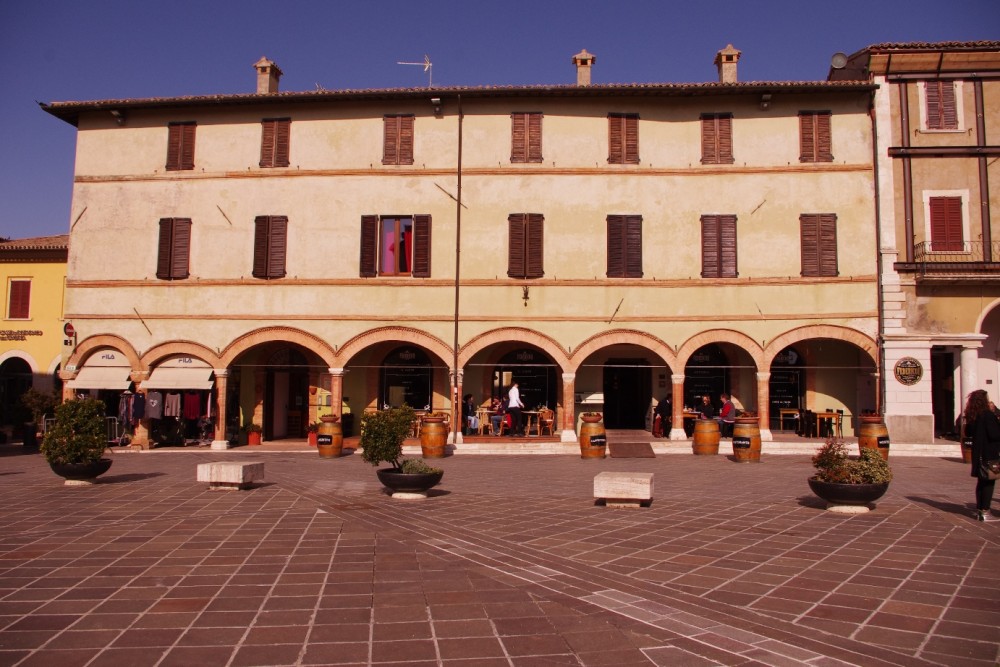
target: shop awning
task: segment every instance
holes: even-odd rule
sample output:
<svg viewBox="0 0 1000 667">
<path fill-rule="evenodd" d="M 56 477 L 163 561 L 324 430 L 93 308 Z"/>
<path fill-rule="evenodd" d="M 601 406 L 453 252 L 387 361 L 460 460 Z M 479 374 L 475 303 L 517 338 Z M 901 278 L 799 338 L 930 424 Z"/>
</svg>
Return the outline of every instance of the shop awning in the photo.
<svg viewBox="0 0 1000 667">
<path fill-rule="evenodd" d="M 213 368 L 190 368 L 158 367 L 153 369 L 149 378 L 141 384 L 144 389 L 177 390 L 204 390 L 211 389 L 213 384 L 211 377 Z"/>
<path fill-rule="evenodd" d="M 76 377 L 68 382 L 68 386 L 72 389 L 102 389 L 122 391 L 128 389 L 131 382 L 129 368 L 118 366 L 94 366 L 81 368 Z"/>
</svg>

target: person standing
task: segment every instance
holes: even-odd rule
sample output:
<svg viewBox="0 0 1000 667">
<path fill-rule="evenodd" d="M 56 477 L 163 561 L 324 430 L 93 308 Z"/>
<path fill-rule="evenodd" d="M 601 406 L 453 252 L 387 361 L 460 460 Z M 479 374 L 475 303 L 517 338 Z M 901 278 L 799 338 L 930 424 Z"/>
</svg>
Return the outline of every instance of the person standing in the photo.
<svg viewBox="0 0 1000 667">
<path fill-rule="evenodd" d="M 520 398 L 519 390 L 517 382 L 513 382 L 508 393 L 508 412 L 511 417 L 511 432 L 514 437 L 524 437 L 522 418 L 522 412 L 523 404 Z"/>
<path fill-rule="evenodd" d="M 663 437 L 666 433 L 668 436 L 672 421 L 672 405 L 670 395 L 666 395 L 663 399 L 659 401 L 654 411 L 653 437 Z"/>
<path fill-rule="evenodd" d="M 736 408 L 729 395 L 724 392 L 719 396 L 722 403 L 722 408 L 720 409 L 719 416 L 722 437 L 732 437 L 733 433 L 736 416 Z"/>
<path fill-rule="evenodd" d="M 990 511 L 995 482 L 984 475 L 981 464 L 986 461 L 1000 459 L 1000 420 L 990 408 L 988 396 L 985 390 L 975 390 L 969 395 L 965 409 L 966 433 L 972 436 L 971 476 L 977 478 L 976 493 L 976 517 L 978 521 L 996 521 Z"/>
</svg>

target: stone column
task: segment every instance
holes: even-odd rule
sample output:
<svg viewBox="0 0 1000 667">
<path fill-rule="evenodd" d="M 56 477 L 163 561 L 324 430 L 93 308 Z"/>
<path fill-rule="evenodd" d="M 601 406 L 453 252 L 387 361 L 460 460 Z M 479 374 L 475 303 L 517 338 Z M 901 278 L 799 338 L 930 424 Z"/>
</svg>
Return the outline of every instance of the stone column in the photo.
<svg viewBox="0 0 1000 667">
<path fill-rule="evenodd" d="M 149 449 L 149 419 L 143 418 L 136 424 L 132 438 L 132 445 L 138 446 L 144 449 Z M 146 391 L 142 384 L 149 376 L 149 371 L 130 371 L 130 378 L 135 384 L 135 390 L 136 394 L 142 394 L 144 399 Z"/>
<path fill-rule="evenodd" d="M 339 367 L 337 368 L 328 368 L 328 372 L 331 376 L 331 383 L 330 387 L 331 399 L 331 409 L 333 414 L 338 417 L 342 417 L 343 387 L 344 368 Z"/>
<path fill-rule="evenodd" d="M 450 369 L 449 373 L 451 400 L 450 412 L 452 421 L 447 438 L 447 443 L 452 444 L 463 444 L 463 435 L 462 431 L 464 426 L 462 422 L 461 398 L 463 394 L 464 371 L 460 369 Z"/>
<path fill-rule="evenodd" d="M 977 370 L 979 354 L 978 350 L 981 345 L 977 342 L 974 347 L 962 346 L 960 354 L 960 410 L 963 410 L 968 396 L 971 392 L 979 388 L 978 383 L 978 374 Z M 996 402 L 998 399 L 997 395 L 989 397 Z"/>
<path fill-rule="evenodd" d="M 69 382 L 78 374 L 75 372 L 64 371 L 60 370 L 59 375 L 60 379 L 63 381 L 62 394 L 61 398 L 63 402 L 71 400 L 74 398 L 75 394 L 74 390 L 68 386 Z"/>
<path fill-rule="evenodd" d="M 262 370 L 257 370 L 253 372 L 254 382 L 254 403 L 252 415 L 250 421 L 263 427 L 264 423 L 264 409 L 266 385 L 266 371 Z M 263 431 L 260 438 L 263 442 Z"/>
<path fill-rule="evenodd" d="M 770 393 L 769 388 L 770 372 L 759 372 L 756 374 L 757 382 L 757 411 L 759 419 L 761 441 L 773 441 L 773 436 L 770 430 L 769 403 L 769 399 Z"/>
<path fill-rule="evenodd" d="M 684 390 L 685 374 L 671 374 L 672 390 L 672 424 L 669 436 L 669 440 L 684 440 L 688 438 L 684 428 L 683 410 L 684 406 Z"/>
<path fill-rule="evenodd" d="M 573 443 L 578 442 L 575 423 L 576 419 L 575 404 L 575 373 L 563 373 L 562 376 L 563 385 L 562 389 L 563 403 L 561 413 L 556 416 L 557 421 L 561 426 L 561 430 L 560 441 L 566 443 Z"/>
<path fill-rule="evenodd" d="M 217 402 L 215 414 L 215 423 L 214 438 L 211 444 L 211 449 L 216 450 L 224 450 L 229 448 L 229 444 L 226 431 L 227 425 L 227 403 L 228 369 L 213 369 L 215 377 L 216 398 Z"/>
</svg>

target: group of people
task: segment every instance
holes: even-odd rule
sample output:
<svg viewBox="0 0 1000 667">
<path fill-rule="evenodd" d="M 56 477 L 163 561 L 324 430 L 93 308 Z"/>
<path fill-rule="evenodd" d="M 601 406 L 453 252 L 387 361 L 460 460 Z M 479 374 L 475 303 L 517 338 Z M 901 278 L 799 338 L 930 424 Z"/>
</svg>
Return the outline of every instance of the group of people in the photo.
<svg viewBox="0 0 1000 667">
<path fill-rule="evenodd" d="M 492 431 L 495 435 L 500 435 L 502 421 L 508 428 L 509 434 L 514 437 L 524 437 L 525 433 L 522 417 L 523 402 L 521 398 L 518 383 L 513 382 L 505 398 L 494 397 L 489 408 Z M 467 434 L 477 432 L 480 426 L 477 407 L 472 394 L 467 394 L 463 397 L 462 406 L 463 423 Z"/>
<path fill-rule="evenodd" d="M 697 409 L 700 419 L 713 419 L 719 422 L 721 437 L 732 437 L 737 413 L 737 409 L 729 394 L 724 392 L 720 396 L 721 407 L 717 412 L 709 395 L 702 395 L 701 404 Z M 672 422 L 672 405 L 671 398 L 668 394 L 661 400 L 654 409 L 653 430 L 653 437 L 663 437 L 669 433 L 668 429 Z"/>
</svg>

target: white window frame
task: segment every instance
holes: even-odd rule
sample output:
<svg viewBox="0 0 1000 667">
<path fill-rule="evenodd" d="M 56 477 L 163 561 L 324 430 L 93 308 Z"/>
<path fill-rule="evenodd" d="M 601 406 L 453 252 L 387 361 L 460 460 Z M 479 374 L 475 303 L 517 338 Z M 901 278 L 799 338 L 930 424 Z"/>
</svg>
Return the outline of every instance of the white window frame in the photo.
<svg viewBox="0 0 1000 667">
<path fill-rule="evenodd" d="M 962 202 L 962 225 L 963 243 L 968 243 L 974 240 L 970 236 L 969 204 L 970 194 L 968 190 L 924 190 L 922 194 L 924 221 L 924 241 L 929 244 L 932 240 L 931 233 L 931 222 L 930 199 L 940 197 L 960 197 Z M 954 251 L 939 251 L 945 254 L 971 254 L 971 250 L 958 253 Z"/>
<path fill-rule="evenodd" d="M 957 125 L 957 129 L 940 129 L 928 127 L 926 92 L 926 86 L 928 82 L 922 82 L 917 86 L 918 92 L 921 132 L 932 133 L 950 133 L 965 132 L 964 120 L 963 81 L 956 80 L 951 82 L 954 88 L 956 104 Z"/>
</svg>

